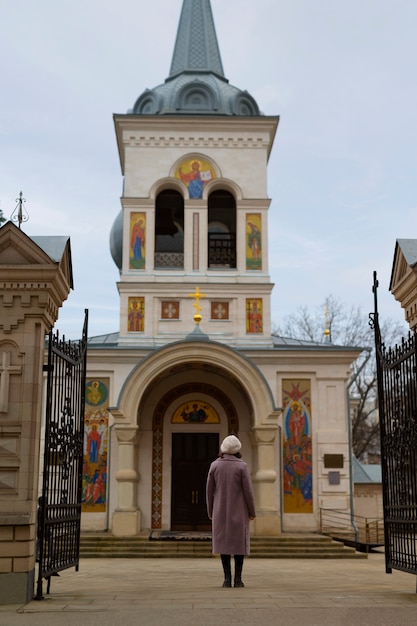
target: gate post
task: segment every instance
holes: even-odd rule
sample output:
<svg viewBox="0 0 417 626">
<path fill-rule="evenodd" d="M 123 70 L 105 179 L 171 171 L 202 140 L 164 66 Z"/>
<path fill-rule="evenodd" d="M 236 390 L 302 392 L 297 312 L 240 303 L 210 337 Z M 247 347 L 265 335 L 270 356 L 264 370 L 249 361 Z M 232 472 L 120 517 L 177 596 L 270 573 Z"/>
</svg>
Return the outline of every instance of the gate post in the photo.
<svg viewBox="0 0 417 626">
<path fill-rule="evenodd" d="M 9 221 L 0 230 L 0 282 L 2 286 L 0 293 L 0 604 L 25 603 L 33 599 L 35 571 L 36 522 L 39 483 L 39 466 L 45 338 L 58 317 L 59 308 L 67 297 L 73 285 L 69 237 L 38 237 L 31 239 Z"/>
</svg>

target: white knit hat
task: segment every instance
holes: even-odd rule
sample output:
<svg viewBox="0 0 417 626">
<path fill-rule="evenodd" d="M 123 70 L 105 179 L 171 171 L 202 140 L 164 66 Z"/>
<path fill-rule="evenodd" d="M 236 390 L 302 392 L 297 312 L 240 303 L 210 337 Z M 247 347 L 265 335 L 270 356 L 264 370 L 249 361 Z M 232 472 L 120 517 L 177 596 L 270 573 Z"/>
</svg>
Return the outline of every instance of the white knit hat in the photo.
<svg viewBox="0 0 417 626">
<path fill-rule="evenodd" d="M 228 435 L 223 441 L 220 448 L 221 453 L 226 454 L 236 454 L 241 448 L 241 443 L 238 438 L 234 435 Z"/>
</svg>

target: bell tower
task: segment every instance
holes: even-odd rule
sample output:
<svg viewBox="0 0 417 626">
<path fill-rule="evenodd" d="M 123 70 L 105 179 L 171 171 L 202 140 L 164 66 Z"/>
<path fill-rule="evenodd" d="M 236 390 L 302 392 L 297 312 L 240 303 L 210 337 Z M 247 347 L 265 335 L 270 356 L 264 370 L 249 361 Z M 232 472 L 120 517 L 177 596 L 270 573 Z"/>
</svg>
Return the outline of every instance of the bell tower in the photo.
<svg viewBox="0 0 417 626">
<path fill-rule="evenodd" d="M 280 118 L 262 115 L 255 100 L 248 92 L 231 85 L 225 77 L 209 0 L 184 0 L 179 23 L 169 76 L 162 85 L 143 91 L 128 114 L 113 116 L 124 183 L 121 201 L 122 209 L 115 221 L 110 238 L 112 256 L 119 269 L 120 319 L 119 345 L 158 346 L 182 339 L 194 329 L 193 295 L 197 286 L 206 296 L 199 301 L 202 332 L 214 340 L 235 347 L 268 347 L 272 345 L 270 330 L 271 319 L 270 296 L 273 287 L 268 270 L 268 221 L 267 164 Z"/>
</svg>

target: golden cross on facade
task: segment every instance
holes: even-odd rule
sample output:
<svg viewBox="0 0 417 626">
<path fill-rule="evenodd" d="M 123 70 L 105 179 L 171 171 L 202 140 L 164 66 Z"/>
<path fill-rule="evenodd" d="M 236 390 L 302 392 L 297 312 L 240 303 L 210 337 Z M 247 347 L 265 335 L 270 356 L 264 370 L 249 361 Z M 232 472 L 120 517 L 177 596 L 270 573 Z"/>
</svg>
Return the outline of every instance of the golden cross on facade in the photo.
<svg viewBox="0 0 417 626">
<path fill-rule="evenodd" d="M 196 311 L 194 318 L 195 323 L 198 324 L 201 322 L 202 317 L 199 312 L 203 309 L 199 306 L 199 299 L 203 297 L 206 297 L 206 294 L 201 294 L 199 291 L 199 287 L 196 287 L 195 293 L 193 294 L 189 294 L 189 297 L 195 298 L 196 302 L 192 305 L 195 307 Z"/>
</svg>

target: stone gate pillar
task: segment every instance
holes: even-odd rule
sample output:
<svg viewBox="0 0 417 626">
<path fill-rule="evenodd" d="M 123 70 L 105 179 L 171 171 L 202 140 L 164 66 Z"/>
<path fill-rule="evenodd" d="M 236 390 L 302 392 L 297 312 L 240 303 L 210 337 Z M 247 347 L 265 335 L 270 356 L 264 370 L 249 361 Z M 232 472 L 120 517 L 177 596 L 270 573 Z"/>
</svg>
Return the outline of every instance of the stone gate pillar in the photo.
<svg viewBox="0 0 417 626">
<path fill-rule="evenodd" d="M 68 237 L 38 237 L 30 238 L 9 221 L 0 230 L 0 604 L 25 603 L 33 598 L 34 589 L 37 505 L 39 488 L 39 464 L 42 411 L 43 372 L 45 338 L 57 319 L 59 308 L 73 287 L 70 245 Z"/>
</svg>

